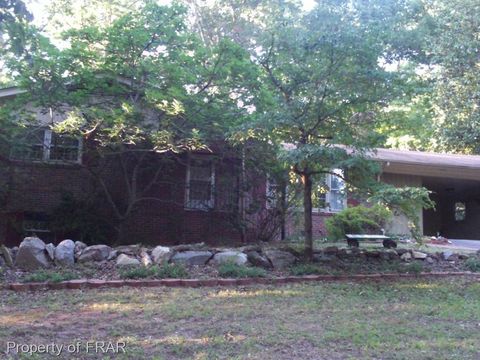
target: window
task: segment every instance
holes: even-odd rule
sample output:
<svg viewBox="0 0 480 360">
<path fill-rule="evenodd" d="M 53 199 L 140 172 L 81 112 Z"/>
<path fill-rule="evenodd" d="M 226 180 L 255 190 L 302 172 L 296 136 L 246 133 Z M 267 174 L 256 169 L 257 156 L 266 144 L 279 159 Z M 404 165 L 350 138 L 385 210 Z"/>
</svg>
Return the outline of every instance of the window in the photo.
<svg viewBox="0 0 480 360">
<path fill-rule="evenodd" d="M 333 169 L 333 174 L 329 174 L 321 179 L 316 181 L 313 185 L 312 194 L 312 199 L 314 211 L 325 211 L 338 212 L 342 210 L 346 207 L 346 202 L 345 183 L 343 179 L 343 171 L 339 169 Z"/>
<path fill-rule="evenodd" d="M 51 232 L 49 226 L 49 222 L 48 218 L 45 214 L 41 213 L 25 213 L 22 225 L 24 236 L 37 236 L 42 237 L 43 234 L 47 234 Z"/>
<path fill-rule="evenodd" d="M 340 170 L 336 168 L 333 172 L 339 176 L 328 174 L 327 179 L 329 190 L 327 194 L 327 202 L 329 210 L 336 212 L 340 211 L 344 209 L 346 204 L 345 183 L 343 179 L 342 180 L 343 175 L 343 171 Z"/>
<path fill-rule="evenodd" d="M 21 138 L 12 150 L 11 154 L 11 158 L 16 160 L 33 161 L 64 162 L 75 162 L 79 163 L 81 160 L 81 140 L 70 136 L 54 133 L 49 129 L 36 128 L 38 129 L 31 129 Z"/>
<path fill-rule="evenodd" d="M 465 203 L 461 202 L 456 202 L 454 211 L 455 221 L 464 221 L 466 217 L 466 207 Z"/>
<path fill-rule="evenodd" d="M 266 206 L 269 210 L 270 209 L 276 208 L 278 203 L 279 197 L 281 190 L 280 186 L 274 179 L 268 178 L 267 178 L 266 189 Z"/>
<path fill-rule="evenodd" d="M 215 174 L 214 163 L 209 159 L 201 159 L 197 157 L 192 157 L 189 162 L 187 169 L 186 190 L 186 202 L 185 207 L 191 209 L 207 210 L 214 207 L 214 196 Z"/>
</svg>

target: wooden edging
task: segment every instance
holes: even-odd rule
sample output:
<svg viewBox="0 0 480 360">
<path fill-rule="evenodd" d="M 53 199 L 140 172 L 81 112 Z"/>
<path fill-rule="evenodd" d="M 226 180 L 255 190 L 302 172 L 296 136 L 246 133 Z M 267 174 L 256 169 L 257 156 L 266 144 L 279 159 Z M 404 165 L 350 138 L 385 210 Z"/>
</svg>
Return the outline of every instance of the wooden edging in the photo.
<svg viewBox="0 0 480 360">
<path fill-rule="evenodd" d="M 42 290 L 85 289 L 94 288 L 117 288 L 125 286 L 133 287 L 137 288 L 142 287 L 157 287 L 161 286 L 170 287 L 207 287 L 222 286 L 220 287 L 235 286 L 264 285 L 266 284 L 277 285 L 293 283 L 297 283 L 327 281 L 348 281 L 391 280 L 427 278 L 436 278 L 458 276 L 469 276 L 480 279 L 480 273 L 464 272 L 425 272 L 417 274 L 368 274 L 346 275 L 315 275 L 293 276 L 269 278 L 249 278 L 233 279 L 229 278 L 193 279 L 162 279 L 148 280 L 144 279 L 140 280 L 114 280 L 80 279 L 55 283 L 49 282 L 33 283 L 15 283 L 0 285 L 0 289 L 8 289 L 19 292 Z"/>
</svg>

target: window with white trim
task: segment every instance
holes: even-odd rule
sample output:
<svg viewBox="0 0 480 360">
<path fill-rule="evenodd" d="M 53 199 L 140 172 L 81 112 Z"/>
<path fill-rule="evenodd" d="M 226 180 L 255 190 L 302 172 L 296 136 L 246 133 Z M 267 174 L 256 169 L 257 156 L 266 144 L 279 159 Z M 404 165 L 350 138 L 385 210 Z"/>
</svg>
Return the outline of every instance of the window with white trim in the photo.
<svg viewBox="0 0 480 360">
<path fill-rule="evenodd" d="M 185 207 L 189 209 L 194 209 L 205 210 L 212 209 L 214 205 L 215 167 L 211 159 L 204 159 L 197 157 L 190 157 L 187 169 L 186 190 L 186 198 Z"/>
<path fill-rule="evenodd" d="M 347 201 L 345 187 L 345 183 L 343 179 L 343 171 L 340 169 L 334 169 L 331 174 L 329 174 L 314 182 L 312 192 L 313 211 L 317 212 L 321 212 L 325 211 L 330 212 L 338 212 L 347 207 Z"/>
<path fill-rule="evenodd" d="M 24 136 L 18 139 L 11 152 L 11 158 L 15 160 L 52 162 L 81 163 L 81 140 L 77 138 L 68 135 L 58 134 L 49 129 L 39 128 L 34 129 L 29 129 Z"/>
</svg>

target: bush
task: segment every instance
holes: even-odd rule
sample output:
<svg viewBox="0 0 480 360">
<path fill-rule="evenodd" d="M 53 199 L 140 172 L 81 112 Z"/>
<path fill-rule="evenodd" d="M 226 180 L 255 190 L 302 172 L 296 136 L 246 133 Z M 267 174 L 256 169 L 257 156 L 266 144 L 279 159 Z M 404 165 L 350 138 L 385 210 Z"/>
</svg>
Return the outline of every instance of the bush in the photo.
<svg viewBox="0 0 480 360">
<path fill-rule="evenodd" d="M 150 267 L 138 266 L 134 266 L 122 268 L 119 272 L 120 277 L 123 279 L 131 279 L 154 278 L 184 278 L 188 276 L 188 273 L 184 266 L 177 264 L 166 264 L 159 266 L 156 265 Z"/>
<path fill-rule="evenodd" d="M 322 268 L 317 265 L 313 264 L 303 263 L 305 264 L 299 264 L 291 267 L 290 270 L 291 275 L 297 276 L 306 275 L 317 275 L 330 274 L 330 272 L 325 269 Z"/>
<path fill-rule="evenodd" d="M 29 274 L 23 278 L 23 282 L 52 282 L 56 283 L 80 278 L 79 277 L 78 274 L 68 271 L 54 271 L 42 270 L 38 270 L 30 274 Z"/>
<path fill-rule="evenodd" d="M 156 270 L 155 277 L 160 278 L 184 278 L 188 277 L 188 273 L 186 269 L 183 265 L 177 264 L 165 264 L 160 266 L 156 266 Z"/>
<path fill-rule="evenodd" d="M 476 258 L 470 257 L 472 258 L 467 259 L 465 263 L 465 265 L 470 271 L 475 272 L 480 272 L 480 258 Z"/>
<path fill-rule="evenodd" d="M 364 234 L 378 234 L 392 216 L 392 212 L 385 207 L 380 205 L 375 205 L 369 208 L 362 206 L 350 207 L 336 214 L 325 221 L 326 228 L 329 240 L 340 240 L 345 238 L 345 234 L 349 233 Z"/>
<path fill-rule="evenodd" d="M 220 265 L 218 269 L 220 276 L 224 278 L 251 278 L 266 277 L 267 273 L 263 268 L 255 267 L 249 267 L 238 265 L 234 263 L 228 263 L 228 262 Z"/>
</svg>

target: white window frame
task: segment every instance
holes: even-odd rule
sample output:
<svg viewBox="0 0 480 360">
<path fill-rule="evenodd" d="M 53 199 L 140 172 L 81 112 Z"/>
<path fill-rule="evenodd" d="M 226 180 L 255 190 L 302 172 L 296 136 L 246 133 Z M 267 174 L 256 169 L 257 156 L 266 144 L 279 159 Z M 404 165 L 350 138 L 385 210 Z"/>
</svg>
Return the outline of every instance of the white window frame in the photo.
<svg viewBox="0 0 480 360">
<path fill-rule="evenodd" d="M 77 138 L 78 143 L 77 150 L 77 159 L 73 160 L 51 159 L 50 155 L 50 151 L 52 147 L 53 130 L 49 129 L 40 129 L 43 133 L 43 142 L 42 159 L 27 159 L 28 161 L 35 162 L 46 162 L 50 163 L 71 164 L 81 164 L 82 159 L 83 145 L 81 138 Z M 11 155 L 12 160 L 20 160 L 22 159 L 17 159 Z"/>
<path fill-rule="evenodd" d="M 213 209 L 215 205 L 215 164 L 212 158 L 208 157 L 198 156 L 190 156 L 188 160 L 186 172 L 185 195 L 185 201 L 184 208 L 188 210 L 201 210 L 205 211 Z M 210 173 L 210 184 L 211 188 L 210 195 L 210 199 L 206 201 L 196 200 L 191 200 L 190 197 L 191 166 L 191 161 L 194 160 L 209 161 L 211 170 Z"/>
<path fill-rule="evenodd" d="M 345 188 L 345 182 L 343 179 L 343 170 L 339 169 L 333 169 L 332 172 L 333 174 L 327 174 L 327 185 L 329 189 L 327 193 L 326 194 L 326 204 L 328 204 L 328 206 L 322 210 L 324 211 L 332 213 L 336 213 L 341 211 L 345 209 L 347 206 L 347 198 L 346 193 L 343 200 L 343 205 L 341 209 L 332 209 L 331 205 L 332 193 L 332 178 L 335 176 L 339 178 L 343 183 L 344 187 L 343 191 Z M 343 189 L 334 189 L 334 191 L 340 191 Z M 334 174 L 338 174 L 338 176 L 334 175 Z"/>
<path fill-rule="evenodd" d="M 336 175 L 333 174 L 338 174 L 343 182 L 345 181 L 342 178 L 344 173 L 342 169 L 334 169 L 333 168 L 332 173 L 326 174 L 326 180 L 325 184 L 328 188 L 329 189 L 325 194 L 325 202 L 327 206 L 322 208 L 318 208 L 316 207 L 312 208 L 312 212 L 317 213 L 337 213 L 347 208 L 347 195 L 345 194 L 343 201 L 343 205 L 342 209 L 332 209 L 330 205 L 331 195 L 331 191 L 332 177 Z"/>
</svg>

